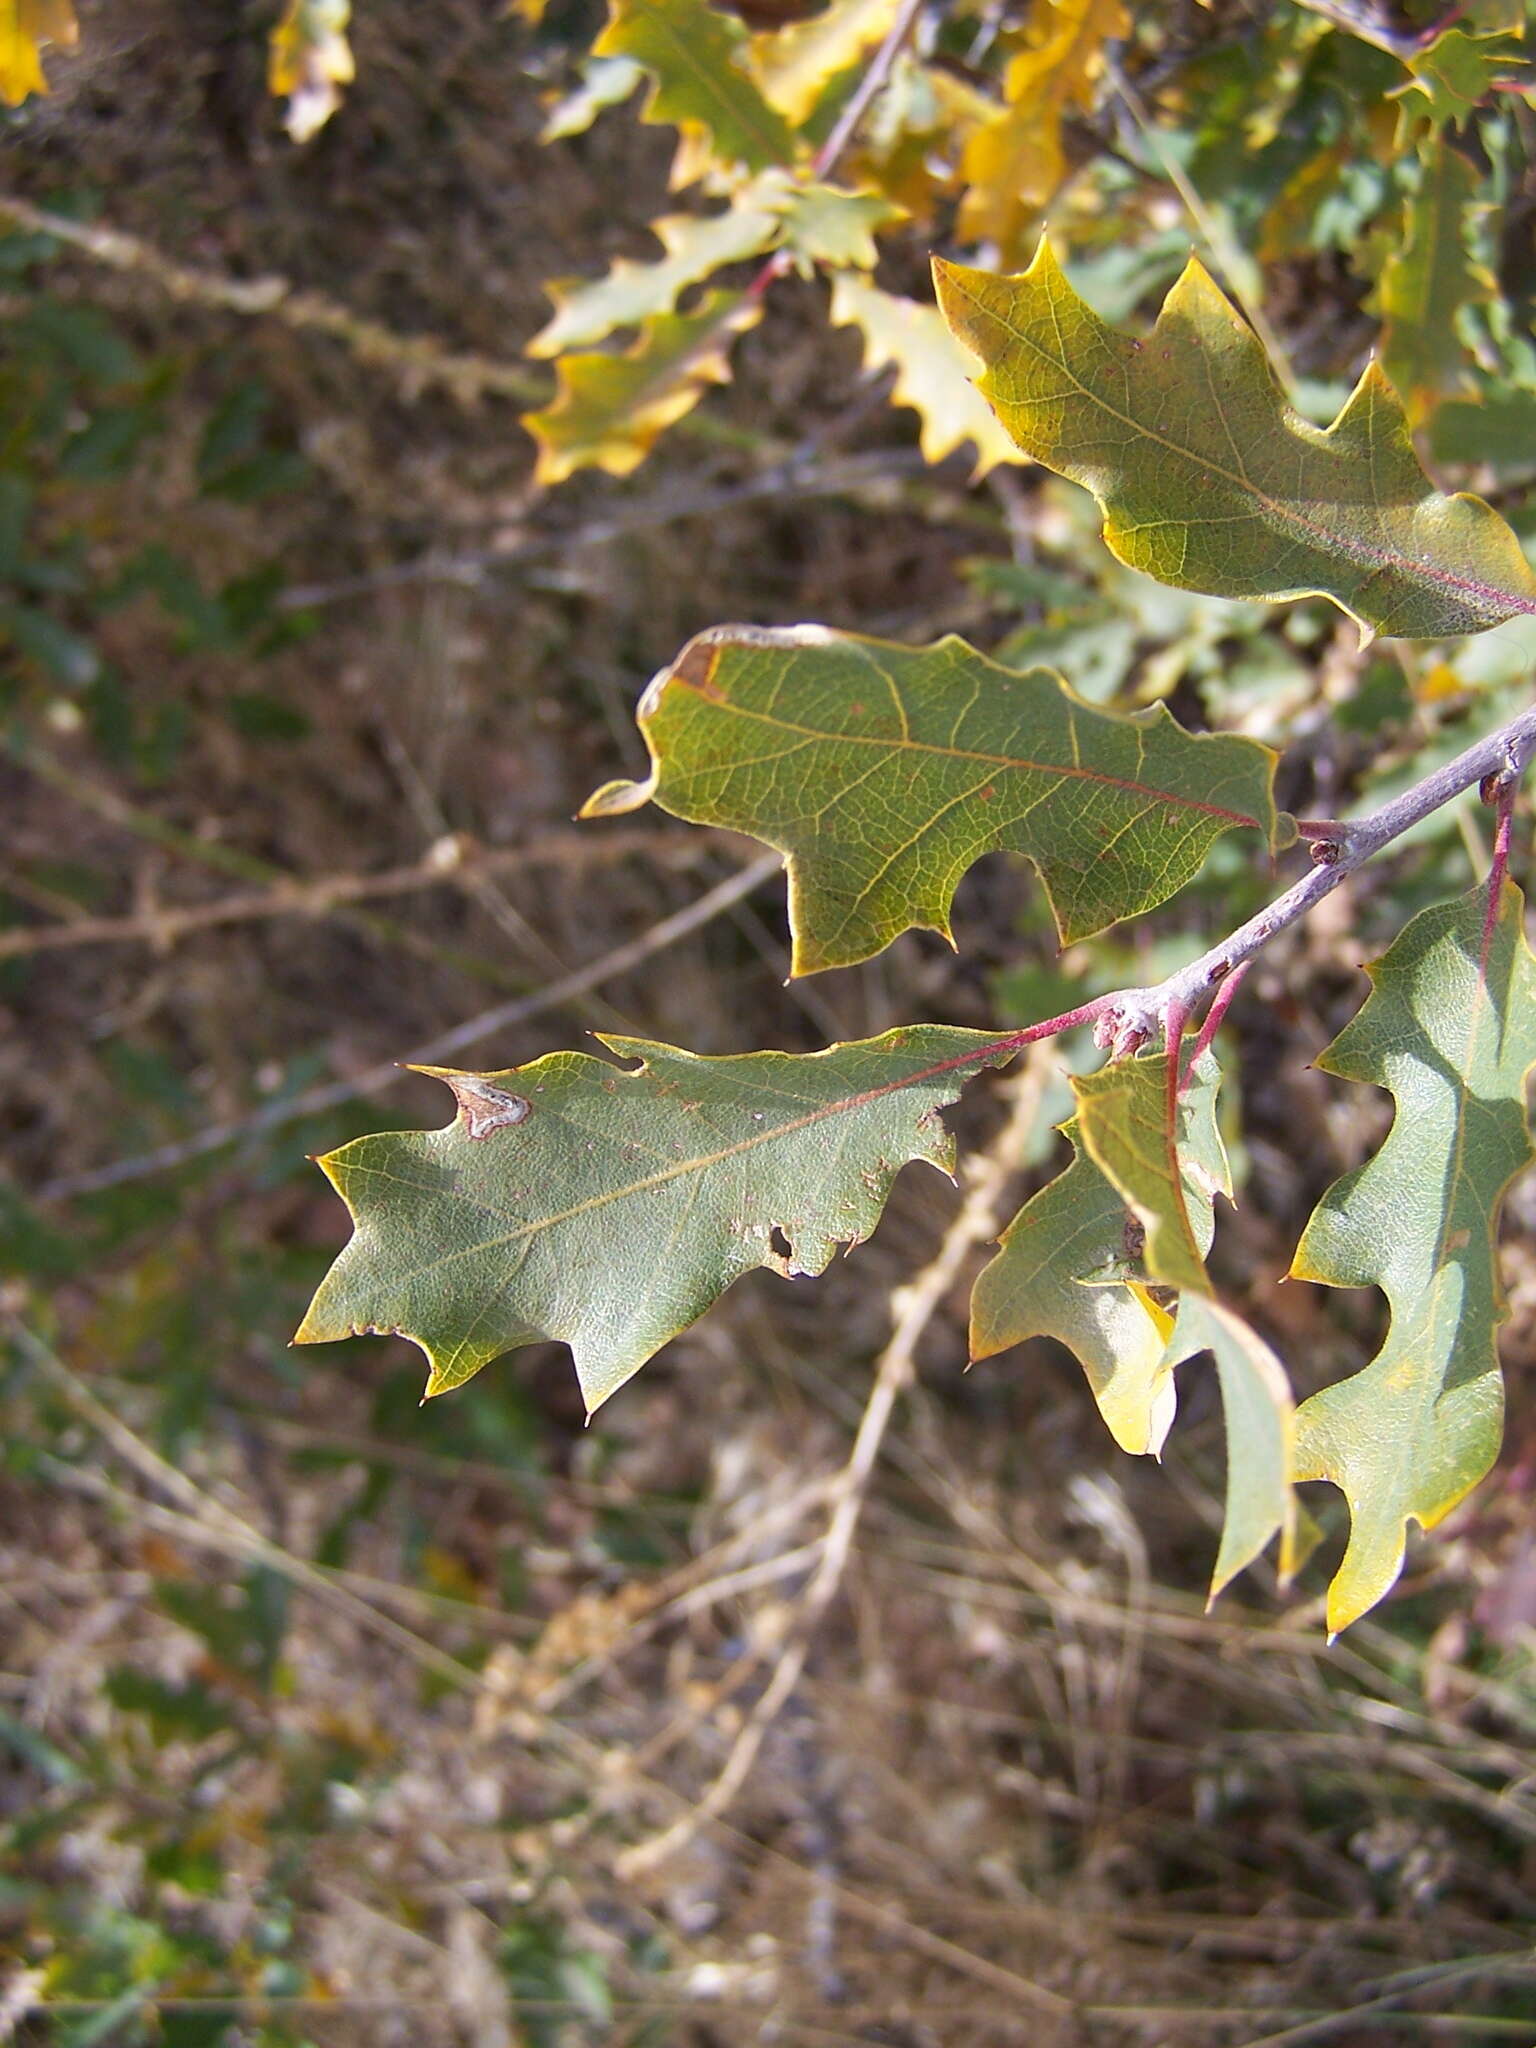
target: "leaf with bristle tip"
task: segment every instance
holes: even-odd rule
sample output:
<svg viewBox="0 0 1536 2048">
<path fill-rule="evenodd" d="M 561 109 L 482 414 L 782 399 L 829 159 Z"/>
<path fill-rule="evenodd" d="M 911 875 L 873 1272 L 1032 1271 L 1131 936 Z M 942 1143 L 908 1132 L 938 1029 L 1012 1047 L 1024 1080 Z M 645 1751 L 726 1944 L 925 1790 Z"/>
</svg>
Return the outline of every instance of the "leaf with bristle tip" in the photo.
<svg viewBox="0 0 1536 2048">
<path fill-rule="evenodd" d="M 1191 258 L 1145 340 L 1113 330 L 1076 294 L 1044 240 L 1025 274 L 1008 278 L 943 262 L 934 265 L 940 304 L 953 329 L 987 366 L 979 387 L 1022 450 L 1090 490 L 1101 505 L 1106 543 L 1120 559 L 1166 583 L 1232 598 L 1277 600 L 1326 595 L 1371 633 L 1430 638 L 1474 632 L 1536 611 L 1536 579 L 1510 527 L 1487 502 L 1464 492 L 1449 497 L 1431 486 L 1414 452 L 1401 402 L 1373 362 L 1330 428 L 1317 429 L 1287 406 L 1259 340 L 1198 262 Z"/>
<path fill-rule="evenodd" d="M 400 1334 L 419 1346 L 429 1362 L 428 1396 L 457 1387 L 506 1350 L 545 1338 L 569 1343 L 588 1410 L 594 1410 L 743 1273 L 764 1266 L 787 1276 L 821 1273 L 837 1250 L 863 1241 L 875 1229 L 894 1178 L 908 1160 L 953 1169 L 953 1142 L 939 1115 L 971 1075 L 1011 1057 L 1015 1047 L 994 1034 L 922 1024 L 813 1054 L 770 1052 L 707 1058 L 646 1040 L 603 1036 L 602 1043 L 633 1070 L 584 1053 L 556 1052 L 520 1068 L 481 1075 L 424 1068 L 452 1088 L 460 1112 L 446 1128 L 359 1137 L 318 1162 L 350 1210 L 355 1230 L 317 1292 L 294 1341 L 311 1344 L 366 1333 Z"/>
<path fill-rule="evenodd" d="M 726 626 L 698 635 L 646 690 L 637 717 L 654 765 L 646 781 L 609 783 L 586 802 L 582 816 L 619 815 L 652 800 L 675 816 L 751 834 L 787 855 L 795 975 L 863 961 L 914 926 L 947 935 L 955 887 L 982 853 L 1004 849 L 1026 854 L 1040 874 L 1064 943 L 1154 907 L 1195 876 L 1216 838 L 1231 827 L 1256 828 L 1272 846 L 1279 825 L 1272 798 L 1273 754 L 1245 737 L 1187 734 L 1161 705 L 1128 716 L 1091 707 L 1050 670 L 1003 670 L 956 637 L 916 649 L 814 627 L 768 628 Z"/>
</svg>

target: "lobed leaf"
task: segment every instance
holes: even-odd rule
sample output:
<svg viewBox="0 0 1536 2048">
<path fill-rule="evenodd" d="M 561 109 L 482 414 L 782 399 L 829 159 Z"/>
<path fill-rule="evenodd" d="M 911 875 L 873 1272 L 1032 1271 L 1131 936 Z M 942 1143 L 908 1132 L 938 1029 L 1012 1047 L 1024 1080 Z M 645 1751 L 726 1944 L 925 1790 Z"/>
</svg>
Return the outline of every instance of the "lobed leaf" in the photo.
<svg viewBox="0 0 1536 2048">
<path fill-rule="evenodd" d="M 641 65 L 654 81 L 642 115 L 647 122 L 677 125 L 687 142 L 704 143 L 717 161 L 758 171 L 794 159 L 796 138 L 780 112 L 769 102 L 749 72 L 750 38 L 738 20 L 701 0 L 612 0 L 609 23 L 591 47 L 595 56 L 624 56 Z"/>
<path fill-rule="evenodd" d="M 1507 1312 L 1496 1269 L 1496 1225 L 1503 1191 L 1533 1157 L 1525 1109 L 1526 1076 L 1536 1058 L 1536 964 L 1524 936 L 1524 898 L 1506 881 L 1487 940 L 1483 889 L 1416 915 L 1369 974 L 1372 988 L 1362 1009 L 1317 1063 L 1332 1074 L 1389 1089 L 1397 1112 L 1379 1153 L 1329 1188 L 1307 1226 L 1293 1264 L 1293 1276 L 1333 1286 L 1381 1286 L 1392 1310 L 1387 1340 L 1369 1367 L 1303 1402 L 1297 1416 L 1297 1478 L 1332 1480 L 1348 1497 L 1352 1523 L 1348 1548 L 1328 1594 L 1328 1626 L 1335 1632 L 1365 1613 L 1392 1587 L 1402 1566 L 1408 1522 L 1431 1528 L 1485 1475 L 1499 1450 L 1503 1414 L 1495 1335 Z"/>
<path fill-rule="evenodd" d="M 968 441 L 977 452 L 973 481 L 1000 463 L 1017 463 L 1025 459 L 970 380 L 971 363 L 936 308 L 880 290 L 866 279 L 844 272 L 833 277 L 830 316 L 834 326 L 856 325 L 863 338 L 865 367 L 872 372 L 894 368 L 892 402 L 915 409 L 921 421 L 920 445 L 925 459 L 935 465 Z"/>
<path fill-rule="evenodd" d="M 1445 126 L 1463 128 L 1494 90 L 1512 88 L 1524 97 L 1536 89 L 1532 80 L 1510 77 L 1511 70 L 1525 70 L 1527 61 L 1485 31 L 1481 34 L 1467 32 L 1457 26 L 1438 36 L 1428 48 L 1405 58 L 1412 78 L 1394 94 L 1400 105 L 1398 146 L 1407 144 L 1415 128 L 1426 124 L 1437 139 Z"/>
<path fill-rule="evenodd" d="M 879 256 L 872 232 L 899 218 L 901 210 L 879 192 L 855 191 L 771 172 L 764 175 L 771 194 L 777 185 L 777 193 L 769 199 L 780 217 L 783 247 L 794 256 L 803 273 L 819 263 L 834 268 L 873 269 Z"/>
<path fill-rule="evenodd" d="M 1003 77 L 1004 109 L 970 135 L 960 165 L 968 188 L 961 205 L 958 226 L 963 240 L 993 242 L 1006 258 L 1015 252 L 1021 233 L 1033 224 L 1061 185 L 1067 168 L 1061 125 L 1069 112 L 1090 110 L 1103 68 L 1103 44 L 1128 35 L 1132 21 L 1123 0 L 1044 0 L 1032 10 L 1025 48 L 1012 58 Z"/>
<path fill-rule="evenodd" d="M 1161 904 L 1198 871 L 1213 841 L 1230 826 L 1253 826 L 1274 842 L 1273 754 L 1244 737 L 1188 735 L 1161 704 L 1129 716 L 1091 707 L 1051 671 L 1008 672 L 954 637 L 918 650 L 807 626 L 779 630 L 730 626 L 700 634 L 647 688 L 637 717 L 654 765 L 646 781 L 609 783 L 586 802 L 582 816 L 621 814 L 652 800 L 677 817 L 748 833 L 786 854 L 795 975 L 865 960 L 913 926 L 949 933 L 949 909 L 958 882 L 981 854 L 1003 848 L 1025 854 L 1038 870 L 1064 943 Z"/>
<path fill-rule="evenodd" d="M 1232 1195 L 1229 1164 L 1213 1115 L 1218 1076 L 1214 1060 L 1203 1056 L 1200 1078 L 1207 1085 L 1193 1108 L 1188 1091 L 1177 1094 L 1172 1082 L 1178 1055 L 1165 1052 L 1115 1062 L 1088 1076 L 1073 1076 L 1078 1125 L 1086 1152 L 1132 1208 L 1144 1229 L 1147 1278 L 1165 1285 L 1210 1292 L 1204 1261 L 1213 1238 L 1213 1195 Z"/>
<path fill-rule="evenodd" d="M 521 1068 L 483 1075 L 428 1068 L 454 1091 L 460 1112 L 444 1130 L 364 1136 L 319 1161 L 353 1216 L 354 1234 L 320 1287 L 294 1341 L 319 1342 L 369 1332 L 392 1332 L 416 1342 L 429 1360 L 428 1396 L 456 1387 L 506 1350 L 543 1338 L 568 1342 L 590 1413 L 742 1274 L 761 1265 L 787 1275 L 821 1273 L 838 1248 L 860 1242 L 873 1231 L 898 1170 L 913 1159 L 950 1171 L 954 1145 L 939 1116 L 970 1074 L 1009 1058 L 1013 1048 L 988 1033 L 920 1025 L 806 1056 L 772 1052 L 708 1059 L 641 1039 L 603 1038 L 611 1052 L 641 1064 L 628 1072 L 587 1054 L 555 1053 Z"/>
<path fill-rule="evenodd" d="M 1044 241 L 1026 273 L 1012 278 L 936 263 L 940 303 L 952 327 L 988 366 L 979 386 L 1023 451 L 1091 490 L 1104 513 L 1104 537 L 1119 559 L 1168 583 L 1227 597 L 1275 600 L 1325 594 L 1370 632 L 1427 638 L 1476 631 L 1536 610 L 1536 579 L 1507 523 L 1480 498 L 1436 492 L 1416 460 L 1400 401 L 1373 362 L 1330 429 L 1316 429 L 1287 406 L 1258 340 L 1198 263 L 1191 259 L 1145 341 L 1112 330 L 1076 295 Z"/>
<path fill-rule="evenodd" d="M 1084 1369 L 1102 1417 L 1120 1447 L 1133 1454 L 1159 1454 L 1174 1417 L 1176 1400 L 1169 1346 L 1174 1318 L 1149 1289 L 1145 1260 L 1146 1224 L 1087 1148 L 1079 1118 L 1060 1126 L 1075 1152 L 1070 1165 L 1027 1202 L 1002 1236 L 998 1253 L 977 1279 L 971 1306 L 971 1356 L 977 1361 L 1036 1336 L 1050 1336 L 1074 1352 Z M 1213 1189 L 1227 1189 L 1228 1168 L 1214 1113 L 1220 1070 L 1207 1054 L 1179 1099 L 1180 1192 L 1201 1260 L 1214 1236 Z M 1162 1068 L 1155 1082 L 1165 1100 L 1166 1063 L 1161 1059 L 1135 1061 L 1137 1068 Z M 1093 1112 L 1103 1125 L 1111 1111 L 1102 1100 Z"/>
<path fill-rule="evenodd" d="M 1174 1321 L 1139 1276 L 1139 1228 L 1120 1194 L 1086 1154 L 1075 1120 L 1059 1127 L 1074 1147 L 1073 1161 L 1025 1204 L 1000 1238 L 998 1252 L 977 1279 L 971 1302 L 970 1354 L 974 1363 L 1038 1336 L 1049 1336 L 1072 1351 L 1081 1363 L 1100 1413 L 1119 1447 L 1134 1455 L 1160 1453 L 1177 1406 L 1172 1379 L 1162 1365 Z"/>
<path fill-rule="evenodd" d="M 694 407 L 708 384 L 729 381 L 729 347 L 762 316 L 760 303 L 744 294 L 713 292 L 691 314 L 662 314 L 644 324 L 633 347 L 621 353 L 579 353 L 563 356 L 557 364 L 557 395 L 550 405 L 521 419 L 539 447 L 534 477 L 542 484 L 558 483 L 582 467 L 596 467 L 618 476 L 630 474 L 644 459 L 662 432 Z"/>
</svg>

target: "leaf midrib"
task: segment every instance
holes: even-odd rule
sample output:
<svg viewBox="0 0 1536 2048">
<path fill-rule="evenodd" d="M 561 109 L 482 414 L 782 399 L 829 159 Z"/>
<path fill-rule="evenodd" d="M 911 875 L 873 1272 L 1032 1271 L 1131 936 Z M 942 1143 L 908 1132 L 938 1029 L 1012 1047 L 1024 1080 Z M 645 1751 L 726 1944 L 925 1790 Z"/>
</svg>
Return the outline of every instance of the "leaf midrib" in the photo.
<svg viewBox="0 0 1536 2048">
<path fill-rule="evenodd" d="M 975 763 L 1002 770 L 1085 781 L 1218 818 L 1232 824 L 1264 829 L 1262 820 L 1249 813 L 1237 811 L 1126 778 L 1083 767 L 1041 763 L 1025 758 L 943 746 L 932 742 L 853 733 L 823 732 L 715 695 L 674 671 L 669 683 L 717 709 L 800 738 L 824 743 L 880 748 L 893 754 L 912 753 L 960 763 Z M 1186 737 L 1196 742 L 1208 736 L 1188 733 Z"/>
<path fill-rule="evenodd" d="M 817 1107 L 802 1116 L 768 1130 L 752 1133 L 732 1145 L 684 1160 L 619 1187 L 603 1191 L 560 1212 L 534 1220 L 501 1236 L 487 1237 L 398 1276 L 401 1285 L 418 1280 L 464 1258 L 497 1251 L 594 1212 L 614 1202 L 663 1186 L 688 1174 L 703 1174 L 724 1162 L 791 1135 L 835 1115 L 848 1114 L 889 1095 L 966 1067 L 980 1066 L 1019 1047 L 1020 1034 L 1009 1034 L 894 1080 Z"/>
</svg>

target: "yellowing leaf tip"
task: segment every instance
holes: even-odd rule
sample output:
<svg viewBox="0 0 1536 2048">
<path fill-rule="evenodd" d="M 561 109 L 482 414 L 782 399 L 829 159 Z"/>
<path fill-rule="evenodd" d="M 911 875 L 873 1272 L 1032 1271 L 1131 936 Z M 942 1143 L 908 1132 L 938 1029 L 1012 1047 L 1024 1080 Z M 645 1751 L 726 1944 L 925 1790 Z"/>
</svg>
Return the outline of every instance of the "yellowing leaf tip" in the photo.
<svg viewBox="0 0 1536 2048">
<path fill-rule="evenodd" d="M 644 781 L 616 779 L 601 786 L 585 800 L 576 815 L 579 821 L 622 815 L 641 809 L 653 797 L 656 785 L 655 771 Z"/>
</svg>

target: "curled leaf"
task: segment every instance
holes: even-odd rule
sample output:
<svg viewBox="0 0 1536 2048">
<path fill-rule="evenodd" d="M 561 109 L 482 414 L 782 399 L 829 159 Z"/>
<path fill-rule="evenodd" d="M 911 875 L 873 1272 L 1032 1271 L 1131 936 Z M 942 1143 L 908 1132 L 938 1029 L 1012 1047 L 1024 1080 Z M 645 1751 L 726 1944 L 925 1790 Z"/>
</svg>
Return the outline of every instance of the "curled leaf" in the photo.
<svg viewBox="0 0 1536 2048">
<path fill-rule="evenodd" d="M 1209 1293 L 1210 1283 L 1204 1264 L 1213 1236 L 1212 1202 L 1216 1192 L 1231 1196 L 1230 1169 L 1213 1114 L 1218 1075 L 1215 1060 L 1205 1054 L 1200 1074 L 1202 1090 L 1176 1092 L 1170 1084 L 1170 1053 L 1163 1052 L 1115 1062 L 1090 1075 L 1073 1077 L 1079 1127 L 1086 1151 L 1138 1216 L 1144 1228 L 1147 1278 L 1171 1286 Z"/>
</svg>

